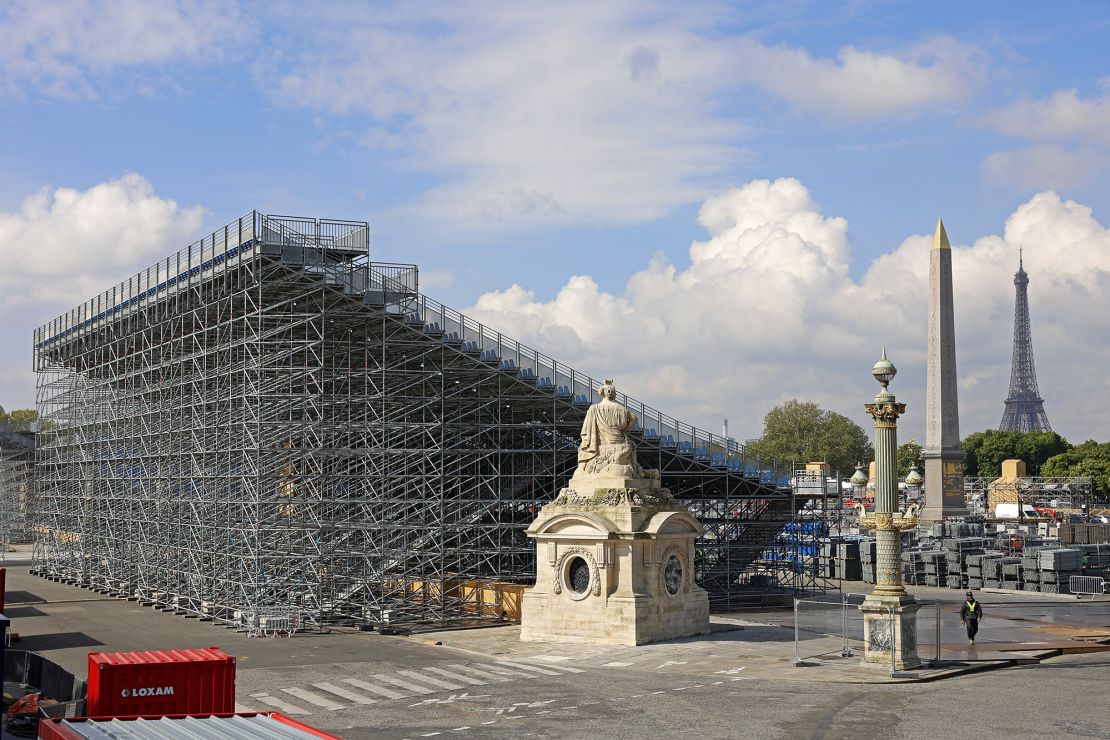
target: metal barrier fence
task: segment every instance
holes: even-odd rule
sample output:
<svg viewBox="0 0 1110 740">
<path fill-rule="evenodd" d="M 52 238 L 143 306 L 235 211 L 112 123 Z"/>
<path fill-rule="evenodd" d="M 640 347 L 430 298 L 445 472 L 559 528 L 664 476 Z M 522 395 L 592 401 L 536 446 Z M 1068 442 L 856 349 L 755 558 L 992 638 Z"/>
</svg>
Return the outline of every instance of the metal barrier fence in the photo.
<svg viewBox="0 0 1110 740">
<path fill-rule="evenodd" d="M 843 658 L 851 657 L 866 648 L 864 633 L 864 615 L 859 609 L 866 595 L 848 593 L 808 599 L 794 599 L 795 665 L 806 665 L 806 658 L 817 658 L 839 654 Z M 925 659 L 935 667 L 940 665 L 941 633 L 941 601 L 922 602 L 916 617 L 915 633 L 920 636 L 933 633 L 933 658 Z M 896 635 L 893 609 L 887 609 L 890 628 L 885 634 Z M 895 662 L 896 650 L 891 649 L 891 675 L 898 673 Z M 918 642 L 919 654 L 922 643 Z"/>
<path fill-rule="evenodd" d="M 1105 593 L 1106 583 L 1104 578 L 1100 576 L 1071 576 L 1069 580 L 1069 589 L 1070 593 L 1078 595 L 1101 595 Z"/>
</svg>

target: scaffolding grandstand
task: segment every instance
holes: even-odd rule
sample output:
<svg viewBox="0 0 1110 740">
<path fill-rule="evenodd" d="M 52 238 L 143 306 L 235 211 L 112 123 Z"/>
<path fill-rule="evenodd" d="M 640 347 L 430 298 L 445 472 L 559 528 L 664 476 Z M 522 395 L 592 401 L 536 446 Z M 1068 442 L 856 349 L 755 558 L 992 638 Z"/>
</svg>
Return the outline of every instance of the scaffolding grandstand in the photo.
<svg viewBox="0 0 1110 740">
<path fill-rule="evenodd" d="M 274 625 L 441 623 L 506 616 L 509 594 L 534 580 L 534 549 L 523 530 L 573 473 L 581 424 L 598 382 L 421 294 L 417 266 L 369 261 L 369 224 L 261 215 L 253 212 L 40 328 L 33 337 L 40 429 L 37 436 L 34 573 L 250 629 Z M 662 470 L 663 481 L 707 529 L 697 546 L 696 574 L 717 608 L 728 608 L 774 592 L 822 589 L 814 548 L 798 549 L 797 531 L 820 537 L 824 527 L 798 528 L 784 550 L 782 531 L 827 494 L 793 495 L 789 471 L 759 464 L 734 441 L 685 424 L 632 398 L 620 397 L 641 419 L 636 431 L 640 464 Z"/>
</svg>

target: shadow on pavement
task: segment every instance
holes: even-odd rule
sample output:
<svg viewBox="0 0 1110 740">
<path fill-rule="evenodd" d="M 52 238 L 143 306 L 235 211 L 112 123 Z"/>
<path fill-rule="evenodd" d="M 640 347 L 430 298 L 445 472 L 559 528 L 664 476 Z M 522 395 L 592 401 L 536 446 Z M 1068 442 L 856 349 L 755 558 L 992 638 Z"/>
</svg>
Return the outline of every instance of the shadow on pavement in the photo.
<svg viewBox="0 0 1110 740">
<path fill-rule="evenodd" d="M 105 644 L 82 632 L 63 632 L 50 634 L 32 635 L 21 638 L 19 645 L 20 649 L 39 652 L 49 650 L 95 646 Z"/>
</svg>

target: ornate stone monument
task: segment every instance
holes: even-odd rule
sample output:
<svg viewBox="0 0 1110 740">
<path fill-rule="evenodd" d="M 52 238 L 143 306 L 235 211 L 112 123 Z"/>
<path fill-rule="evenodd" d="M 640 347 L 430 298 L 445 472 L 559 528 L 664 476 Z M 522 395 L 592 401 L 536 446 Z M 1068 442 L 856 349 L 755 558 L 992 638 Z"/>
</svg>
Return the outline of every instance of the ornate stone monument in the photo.
<svg viewBox="0 0 1110 740">
<path fill-rule="evenodd" d="M 526 532 L 537 543 L 537 584 L 523 595 L 521 640 L 631 645 L 710 632 L 708 594 L 695 583 L 693 571 L 694 542 L 703 531 L 699 522 L 661 486 L 659 471 L 640 468 L 635 449 L 627 434 L 638 418 L 615 399 L 616 391 L 611 379 L 598 388 L 601 400 L 590 407 L 583 425 L 576 472 L 554 501 L 546 505 Z"/>
<path fill-rule="evenodd" d="M 884 351 L 882 357 L 871 371 L 883 389 L 865 409 L 875 419 L 875 479 L 876 489 L 874 513 L 869 515 L 859 504 L 859 527 L 876 530 L 876 586 L 859 607 L 864 616 L 865 654 L 862 664 L 901 671 L 921 667 L 917 651 L 916 616 L 921 605 L 903 588 L 901 572 L 901 532 L 917 526 L 916 504 L 910 504 L 905 514 L 898 513 L 897 451 L 897 419 L 905 411 L 906 405 L 898 402 L 887 386 L 897 372 Z"/>
</svg>

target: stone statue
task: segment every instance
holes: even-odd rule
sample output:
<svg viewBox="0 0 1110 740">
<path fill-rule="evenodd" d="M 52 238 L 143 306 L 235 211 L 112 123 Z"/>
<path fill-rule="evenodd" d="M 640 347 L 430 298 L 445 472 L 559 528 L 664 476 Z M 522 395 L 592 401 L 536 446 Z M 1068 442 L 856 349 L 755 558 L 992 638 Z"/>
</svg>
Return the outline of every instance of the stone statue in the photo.
<svg viewBox="0 0 1110 740">
<path fill-rule="evenodd" d="M 637 423 L 637 416 L 626 407 L 615 400 L 616 391 L 612 379 L 607 379 L 597 390 L 602 400 L 589 407 L 581 432 L 581 442 L 578 452 L 578 472 L 589 474 L 601 474 L 636 478 L 644 475 L 636 461 L 636 449 L 626 433 Z"/>
</svg>

